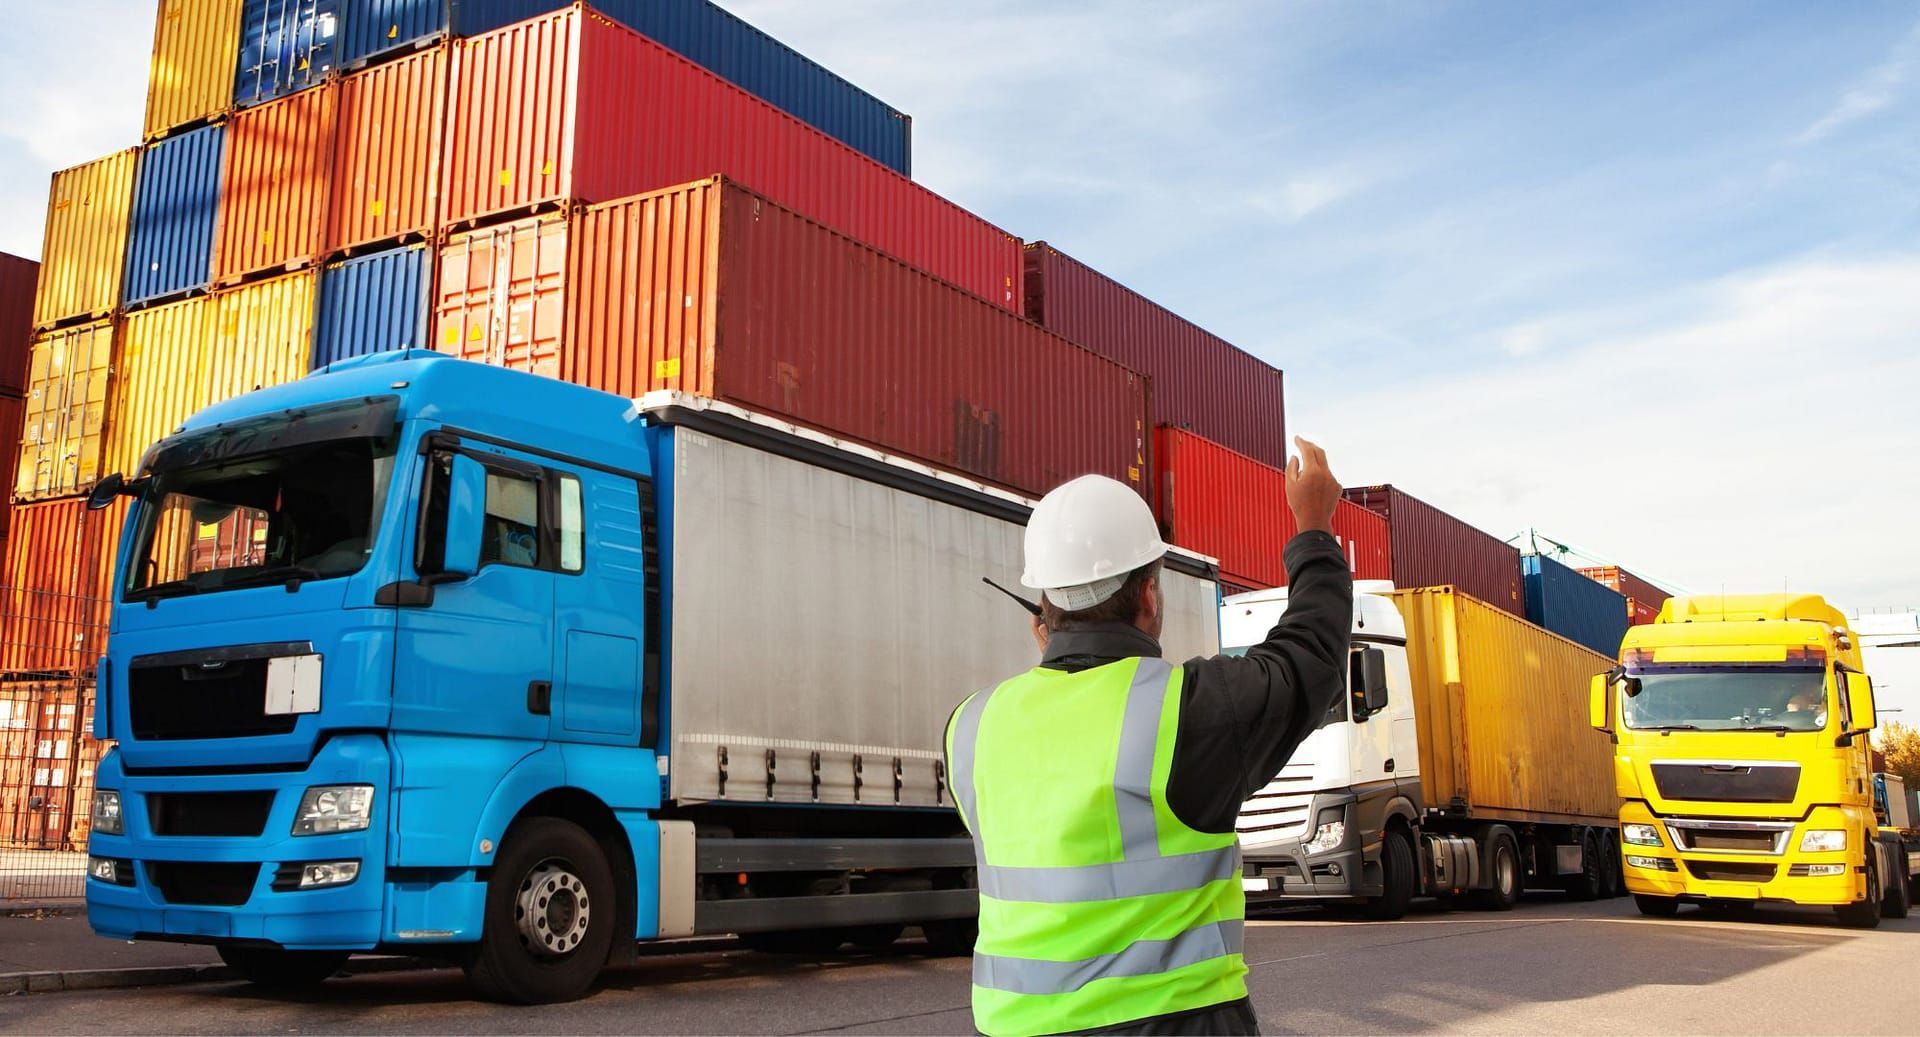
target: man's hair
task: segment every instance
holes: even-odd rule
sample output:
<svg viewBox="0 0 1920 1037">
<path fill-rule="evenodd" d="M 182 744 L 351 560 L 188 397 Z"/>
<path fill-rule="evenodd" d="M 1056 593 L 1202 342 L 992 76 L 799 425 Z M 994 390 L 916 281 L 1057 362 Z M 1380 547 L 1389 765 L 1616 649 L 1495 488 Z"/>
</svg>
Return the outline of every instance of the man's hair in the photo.
<svg viewBox="0 0 1920 1037">
<path fill-rule="evenodd" d="M 1145 587 L 1157 577 L 1162 567 L 1162 560 L 1156 560 L 1129 573 L 1122 587 L 1107 599 L 1089 608 L 1075 611 L 1060 610 L 1043 592 L 1040 600 L 1043 622 L 1049 631 L 1061 631 L 1088 624 L 1116 622 L 1132 624 L 1139 612 Z"/>
</svg>

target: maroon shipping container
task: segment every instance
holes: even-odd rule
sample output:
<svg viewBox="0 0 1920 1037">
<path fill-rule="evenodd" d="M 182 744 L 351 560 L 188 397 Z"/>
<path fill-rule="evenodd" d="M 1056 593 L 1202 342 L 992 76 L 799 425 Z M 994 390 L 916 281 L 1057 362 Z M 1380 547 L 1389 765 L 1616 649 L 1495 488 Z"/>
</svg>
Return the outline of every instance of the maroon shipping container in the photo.
<svg viewBox="0 0 1920 1037">
<path fill-rule="evenodd" d="M 0 252 L 0 392 L 21 393 L 27 383 L 33 312 L 39 263 Z M 15 443 L 9 442 L 6 447 L 10 452 Z"/>
<path fill-rule="evenodd" d="M 1516 615 L 1525 616 L 1520 550 L 1395 487 L 1384 485 L 1347 489 L 1346 498 L 1387 520 L 1390 531 L 1392 572 L 1395 585 L 1403 589 L 1447 585 Z"/>
<path fill-rule="evenodd" d="M 1026 245 L 1024 271 L 1025 312 L 1029 318 L 1063 336 L 1147 375 L 1152 382 L 1154 422 L 1186 429 L 1274 467 L 1284 467 L 1287 455 L 1282 372 L 1041 241 Z"/>
<path fill-rule="evenodd" d="M 1578 572 L 1605 585 L 1626 597 L 1630 625 L 1641 625 L 1654 622 L 1663 603 L 1673 595 L 1648 581 L 1618 566 L 1580 567 Z"/>
<path fill-rule="evenodd" d="M 559 351 L 562 378 L 627 396 L 671 388 L 727 400 L 1035 496 L 1081 473 L 1107 474 L 1145 491 L 1147 387 L 1140 375 L 1000 308 L 722 178 L 709 179 L 581 210 L 568 243 L 567 327 Z"/>
<path fill-rule="evenodd" d="M 638 33 L 577 4 L 558 13 L 455 42 L 441 197 L 442 223 L 451 227 L 527 215 L 570 202 L 606 201 L 723 173 L 787 207 L 1008 309 L 1017 311 L 1022 259 L 1019 239 Z"/>
<path fill-rule="evenodd" d="M 1264 589 L 1287 584 L 1283 550 L 1297 530 L 1286 496 L 1285 472 L 1184 430 L 1163 426 L 1157 430 L 1155 455 L 1157 511 L 1165 537 L 1178 546 L 1217 558 L 1223 581 L 1243 588 Z M 1385 520 L 1344 499 L 1336 507 L 1333 530 L 1345 549 L 1356 579 L 1391 579 L 1389 532 Z"/>
</svg>

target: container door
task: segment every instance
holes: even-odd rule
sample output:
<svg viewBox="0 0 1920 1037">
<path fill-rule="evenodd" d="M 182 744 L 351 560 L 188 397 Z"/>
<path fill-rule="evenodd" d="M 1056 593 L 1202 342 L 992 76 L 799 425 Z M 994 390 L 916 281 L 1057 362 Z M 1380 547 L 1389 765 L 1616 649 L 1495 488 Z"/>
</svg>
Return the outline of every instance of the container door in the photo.
<svg viewBox="0 0 1920 1037">
<path fill-rule="evenodd" d="M 659 566 L 651 480 L 590 469 L 550 465 L 549 492 L 557 522 L 558 562 L 554 579 L 556 682 L 553 693 L 553 736 L 556 740 L 613 745 L 651 745 L 656 738 L 658 708 L 656 642 L 649 635 L 648 622 L 659 610 Z"/>
</svg>

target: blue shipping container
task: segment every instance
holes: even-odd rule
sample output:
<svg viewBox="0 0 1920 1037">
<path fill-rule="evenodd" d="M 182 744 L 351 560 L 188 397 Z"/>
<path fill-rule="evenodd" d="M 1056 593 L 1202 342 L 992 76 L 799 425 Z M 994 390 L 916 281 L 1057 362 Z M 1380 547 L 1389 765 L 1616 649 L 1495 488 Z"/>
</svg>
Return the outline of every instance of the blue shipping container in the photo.
<svg viewBox="0 0 1920 1037">
<path fill-rule="evenodd" d="M 1609 657 L 1617 657 L 1629 622 L 1626 597 L 1552 559 L 1537 555 L 1523 557 L 1526 615 L 1533 623 Z"/>
<path fill-rule="evenodd" d="M 140 158 L 131 213 L 122 302 L 132 306 L 207 288 L 211 278 L 210 259 L 221 178 L 225 127 L 215 124 L 145 146 Z"/>
<path fill-rule="evenodd" d="M 708 0 L 598 0 L 589 6 L 657 41 L 755 95 L 904 175 L 911 175 L 911 119 L 789 47 Z M 414 46 L 444 33 L 450 23 L 455 36 L 476 35 L 569 6 L 554 0 L 338 0 L 342 33 L 342 63 L 356 64 L 385 49 Z M 249 0 L 250 11 L 261 0 Z"/>
<path fill-rule="evenodd" d="M 234 102 L 239 107 L 257 104 L 322 83 L 337 62 L 337 41 L 340 25 L 338 0 L 243 0 Z"/>
<path fill-rule="evenodd" d="M 421 244 L 368 254 L 326 265 L 321 275 L 311 366 L 315 368 L 344 359 L 383 351 L 427 347 L 428 296 L 434 251 Z"/>
</svg>

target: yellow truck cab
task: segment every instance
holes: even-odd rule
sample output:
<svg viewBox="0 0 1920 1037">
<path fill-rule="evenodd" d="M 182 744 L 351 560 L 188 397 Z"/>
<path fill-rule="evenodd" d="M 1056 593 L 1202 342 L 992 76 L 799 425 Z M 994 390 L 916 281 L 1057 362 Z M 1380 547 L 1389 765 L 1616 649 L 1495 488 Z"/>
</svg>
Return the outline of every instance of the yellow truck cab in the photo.
<svg viewBox="0 0 1920 1037">
<path fill-rule="evenodd" d="M 1613 735 L 1625 882 L 1643 914 L 1670 917 L 1684 901 L 1714 907 L 1776 903 L 1832 906 L 1844 924 L 1871 928 L 1883 916 L 1904 917 L 1908 907 L 1907 882 L 1890 880 L 1905 870 L 1876 821 L 1868 731 L 1876 725 L 1872 689 L 1844 615 L 1816 594 L 1679 597 L 1667 600 L 1655 622 L 1629 629 L 1617 668 L 1594 678 L 1590 706 L 1592 725 Z"/>
</svg>

